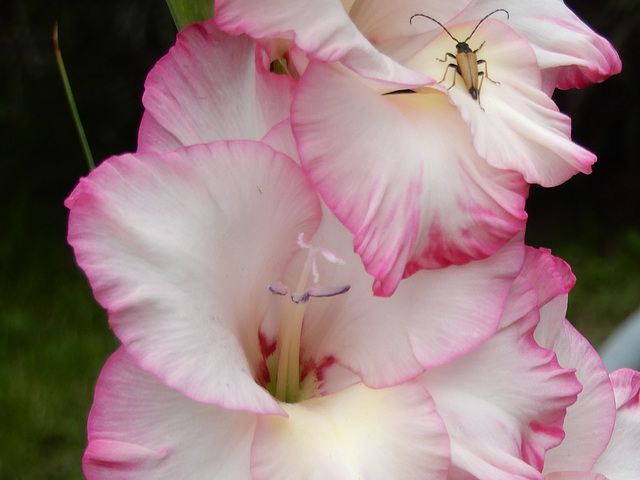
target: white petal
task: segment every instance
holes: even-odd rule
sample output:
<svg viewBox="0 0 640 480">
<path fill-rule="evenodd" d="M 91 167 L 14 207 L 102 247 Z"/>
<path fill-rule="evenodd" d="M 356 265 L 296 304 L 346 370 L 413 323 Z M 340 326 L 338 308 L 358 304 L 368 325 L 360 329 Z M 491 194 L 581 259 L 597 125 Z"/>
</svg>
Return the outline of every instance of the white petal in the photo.
<svg viewBox="0 0 640 480">
<path fill-rule="evenodd" d="M 593 471 L 602 473 L 612 480 L 637 480 L 640 476 L 640 456 L 637 451 L 640 444 L 640 372 L 628 369 L 621 369 L 610 374 L 615 394 L 617 410 L 615 426 L 610 442 L 605 451 L 593 467 Z"/>
<path fill-rule="evenodd" d="M 577 471 L 571 472 L 556 472 L 545 475 L 544 479 L 547 480 L 611 480 L 600 474 L 591 472 Z"/>
<path fill-rule="evenodd" d="M 270 300 L 268 286 L 280 280 L 293 255 L 299 251 L 296 240 L 300 231 L 311 237 L 319 222 L 321 213 L 316 195 L 294 162 L 257 142 L 237 141 L 198 145 L 164 155 L 127 155 L 107 160 L 82 181 L 66 202 L 70 209 L 69 241 L 74 247 L 78 262 L 86 272 L 99 302 L 108 309 L 111 325 L 129 352 L 142 367 L 154 373 L 169 385 L 196 399 L 234 408 L 273 413 L 282 412 L 271 396 L 255 383 L 256 369 L 262 360 L 257 329 L 267 312 Z"/>
<path fill-rule="evenodd" d="M 545 457 L 544 472 L 567 471 L 589 471 L 608 443 L 613 427 L 615 415 L 615 405 L 609 377 L 598 354 L 585 338 L 577 332 L 565 318 L 567 303 L 567 294 L 575 282 L 575 277 L 571 272 L 569 265 L 560 259 L 552 256 L 550 250 L 527 248 L 523 273 L 536 290 L 540 312 L 540 321 L 536 328 L 534 335 L 538 344 L 555 352 L 561 366 L 575 369 L 577 378 L 583 387 L 576 403 L 568 408 L 564 424 L 565 437 L 561 444 L 549 451 Z"/>
<path fill-rule="evenodd" d="M 292 107 L 293 130 L 298 143 L 302 165 L 327 204 L 354 235 L 354 249 L 362 258 L 369 273 L 375 277 L 374 290 L 377 295 L 387 296 L 393 293 L 400 280 L 424 268 L 439 268 L 453 264 L 458 265 L 493 254 L 524 227 L 524 200 L 528 192 L 526 184 L 519 175 L 490 167 L 475 151 L 467 127 L 443 94 L 429 89 L 433 93 L 381 95 L 367 86 L 354 74 L 340 66 L 312 63 L 305 73 Z"/>
<path fill-rule="evenodd" d="M 504 23 L 490 18 L 482 24 L 481 36 L 476 37 L 471 49 L 477 49 L 485 42 L 476 57 L 487 62 L 479 66 L 479 71 L 485 71 L 484 79 L 479 78 L 479 100 L 473 100 L 463 80 L 453 69 L 447 66 L 451 59 L 447 58 L 445 64 L 437 59 L 443 59 L 446 53 L 452 51 L 453 41 L 444 32 L 407 64 L 414 68 L 418 68 L 432 76 L 443 79 L 442 85 L 448 88 L 452 100 L 458 107 L 464 119 L 470 126 L 476 151 L 494 167 L 520 172 L 528 183 L 536 183 L 548 187 L 560 184 L 578 172 L 589 173 L 596 159 L 594 155 L 570 141 L 570 119 L 559 112 L 552 100 L 543 91 L 537 61 L 531 46 Z M 452 28 L 451 35 L 458 36 L 474 28 L 473 21 Z"/>
<path fill-rule="evenodd" d="M 505 22 L 525 38 L 531 44 L 542 72 L 545 91 L 550 94 L 555 89 L 582 88 L 593 83 L 601 82 L 611 75 L 621 72 L 620 58 L 611 44 L 605 39 L 598 35 L 577 17 L 562 1 L 552 0 L 540 0 L 511 2 L 507 5 L 502 0 L 488 0 L 481 2 L 477 2 L 465 12 L 465 18 L 478 18 L 497 8 L 507 8 L 511 17 Z"/>
<path fill-rule="evenodd" d="M 362 478 L 374 480 L 403 479 L 412 480 L 417 478 L 444 479 L 449 463 L 449 444 L 444 426 L 428 393 L 418 384 L 410 382 L 393 388 L 373 390 L 361 385 L 355 385 L 333 395 L 308 400 L 300 403 L 283 405 L 289 417 L 261 416 L 258 421 L 251 457 L 251 469 L 254 480 L 288 479 L 297 480 L 355 479 Z"/>
<path fill-rule="evenodd" d="M 211 478 L 215 475 L 225 478 L 250 479 L 249 464 L 250 449 L 256 420 L 255 414 L 231 411 L 216 406 L 196 402 L 162 384 L 158 379 L 138 367 L 121 347 L 107 362 L 98 381 L 94 402 L 88 420 L 88 446 L 83 459 L 83 470 L 89 480 L 128 478 L 139 480 L 172 480 L 178 478 Z"/>
<path fill-rule="evenodd" d="M 371 292 L 360 259 L 350 251 L 351 237 L 339 223 L 326 213 L 320 228 L 314 239 L 314 244 L 326 246 L 346 260 L 344 266 L 320 264 L 320 277 L 323 283 L 335 285 L 350 284 L 351 288 L 347 293 L 327 299 L 312 299 L 307 306 L 302 341 L 306 356 L 319 360 L 332 356 L 339 363 L 358 373 L 366 384 L 376 388 L 400 383 L 419 374 L 426 368 L 445 363 L 468 352 L 482 343 L 494 333 L 500 320 L 510 286 L 521 267 L 524 250 L 521 238 L 517 238 L 489 259 L 439 270 L 423 271 L 403 281 L 393 296 L 386 298 L 375 297 Z"/>
<path fill-rule="evenodd" d="M 452 442 L 452 471 L 449 479 L 485 478 L 510 480 L 515 479 L 539 479 L 545 452 L 560 443 L 563 437 L 562 426 L 566 408 L 574 402 L 581 388 L 572 371 L 560 367 L 551 351 L 538 347 L 533 338 L 533 330 L 537 322 L 537 298 L 529 283 L 520 276 L 513 285 L 500 328 L 488 341 L 472 352 L 448 364 L 429 370 L 421 377 L 421 381 L 432 395 L 445 422 Z"/>
<path fill-rule="evenodd" d="M 311 58 L 327 62 L 340 62 L 367 78 L 373 78 L 405 88 L 427 84 L 431 82 L 429 78 L 405 68 L 377 50 L 357 29 L 338 0 L 300 0 L 294 3 L 284 0 L 263 0 L 256 2 L 249 0 L 217 0 L 216 5 L 216 20 L 222 29 L 233 34 L 244 33 L 256 39 L 265 41 L 272 38 L 291 40 Z"/>
<path fill-rule="evenodd" d="M 245 36 L 231 36 L 219 31 L 213 20 L 204 23 L 189 25 L 179 33 L 175 46 L 153 68 L 146 79 L 143 100 L 146 109 L 140 129 L 138 151 L 163 153 L 184 146 L 224 139 L 247 139 L 258 140 L 274 126 L 289 116 L 289 107 L 294 81 L 289 77 L 268 72 L 254 42 Z"/>
</svg>

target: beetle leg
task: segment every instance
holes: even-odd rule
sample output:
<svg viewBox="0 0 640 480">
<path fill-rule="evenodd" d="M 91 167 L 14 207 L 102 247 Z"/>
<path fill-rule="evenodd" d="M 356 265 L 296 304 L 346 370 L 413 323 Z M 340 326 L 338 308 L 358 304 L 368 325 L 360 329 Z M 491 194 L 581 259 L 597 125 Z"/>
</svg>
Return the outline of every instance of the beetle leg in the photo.
<svg viewBox="0 0 640 480">
<path fill-rule="evenodd" d="M 483 81 L 485 76 L 485 72 L 480 72 L 479 71 L 478 76 L 480 78 L 477 93 L 477 98 L 478 104 L 481 110 L 484 112 L 485 110 L 481 103 L 481 98 L 480 94 L 482 86 Z"/>
<path fill-rule="evenodd" d="M 490 81 L 495 84 L 500 85 L 500 82 L 494 80 L 488 76 L 488 72 L 487 63 L 485 60 L 478 60 L 477 63 L 478 65 L 483 64 L 484 66 L 484 71 L 479 73 L 479 75 L 483 75 L 483 77 L 486 76 L 486 78 Z"/>
<path fill-rule="evenodd" d="M 478 93 L 480 92 L 483 84 L 483 81 L 486 76 L 486 72 L 483 71 L 478 73 L 478 77 L 480 78 L 479 83 L 478 89 Z"/>
<path fill-rule="evenodd" d="M 458 72 L 458 68 L 457 64 L 450 63 L 445 70 L 444 76 L 443 77 L 440 81 L 439 83 L 442 84 L 445 80 L 450 69 L 453 68 L 457 70 Z M 454 85 L 455 87 L 456 77 L 455 73 L 454 72 L 453 80 L 452 84 L 446 89 L 450 90 Z"/>
<path fill-rule="evenodd" d="M 441 62 L 446 62 L 448 57 L 450 57 L 454 59 L 455 61 L 456 57 L 456 56 L 450 53 L 446 53 L 444 59 L 437 58 L 435 59 Z"/>
</svg>

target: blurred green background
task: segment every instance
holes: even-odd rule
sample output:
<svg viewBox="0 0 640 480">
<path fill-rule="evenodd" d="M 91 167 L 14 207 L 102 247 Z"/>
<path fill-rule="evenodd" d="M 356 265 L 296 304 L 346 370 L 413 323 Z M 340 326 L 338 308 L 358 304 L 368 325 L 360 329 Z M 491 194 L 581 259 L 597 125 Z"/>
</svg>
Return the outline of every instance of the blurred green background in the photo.
<svg viewBox="0 0 640 480">
<path fill-rule="evenodd" d="M 175 40 L 175 27 L 163 0 L 93 2 L 65 0 L 44 2 L 8 0 L 0 17 L 0 479 L 83 479 L 79 462 L 86 443 L 85 424 L 97 376 L 105 359 L 117 346 L 101 308 L 94 302 L 85 277 L 77 267 L 66 241 L 66 210 L 61 203 L 87 169 L 56 68 L 51 41 L 52 24 L 58 20 L 60 43 L 83 123 L 96 160 L 136 149 L 137 128 L 142 112 L 140 100 L 147 71 Z M 603 83 L 580 91 L 559 92 L 556 99 L 562 110 L 573 116 L 574 139 L 600 156 L 591 176 L 581 175 L 554 189 L 533 188 L 528 205 L 530 214 L 528 243 L 548 247 L 571 264 L 579 280 L 570 297 L 568 318 L 597 346 L 618 323 L 640 305 L 640 165 L 638 161 L 639 105 L 638 67 L 640 3 L 635 0 L 583 1 L 566 2 L 595 29 L 610 39 L 623 57 L 624 73 Z"/>
</svg>

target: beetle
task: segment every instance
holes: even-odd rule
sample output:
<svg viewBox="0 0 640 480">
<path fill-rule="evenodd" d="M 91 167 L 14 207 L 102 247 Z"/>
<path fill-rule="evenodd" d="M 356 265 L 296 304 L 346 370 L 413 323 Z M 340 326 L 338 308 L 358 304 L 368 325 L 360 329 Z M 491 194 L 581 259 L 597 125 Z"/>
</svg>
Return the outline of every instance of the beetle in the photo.
<svg viewBox="0 0 640 480">
<path fill-rule="evenodd" d="M 444 63 L 449 56 L 457 62 L 448 65 L 444 75 L 440 83 L 444 81 L 450 68 L 455 68 L 457 72 L 462 78 L 467 89 L 471 97 L 479 103 L 481 109 L 479 96 L 483 81 L 485 76 L 493 82 L 487 73 L 486 60 L 477 60 L 477 52 L 483 47 L 485 41 L 475 50 L 471 49 L 467 42 L 468 42 L 482 23 L 488 18 L 496 13 L 501 11 L 506 13 L 508 20 L 510 15 L 506 9 L 496 9 L 487 15 L 479 21 L 469 36 L 463 41 L 456 39 L 447 29 L 444 25 L 437 20 L 427 15 L 419 13 L 411 16 L 409 21 L 411 25 L 413 19 L 418 16 L 427 18 L 438 24 L 456 43 L 456 56 L 451 53 L 446 53 L 445 59 L 437 59 Z M 484 71 L 479 71 L 478 65 L 484 64 Z M 455 85 L 456 76 L 453 81 L 449 89 Z"/>
</svg>

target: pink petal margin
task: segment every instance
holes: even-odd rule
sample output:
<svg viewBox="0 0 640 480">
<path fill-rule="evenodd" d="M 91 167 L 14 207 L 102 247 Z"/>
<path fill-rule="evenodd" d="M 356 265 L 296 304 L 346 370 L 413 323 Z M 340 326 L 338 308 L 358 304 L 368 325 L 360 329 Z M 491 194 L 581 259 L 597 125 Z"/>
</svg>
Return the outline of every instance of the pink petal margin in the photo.
<svg viewBox="0 0 640 480">
<path fill-rule="evenodd" d="M 387 296 L 393 294 L 400 280 L 422 269 L 433 269 L 462 264 L 492 255 L 523 228 L 526 218 L 523 205 L 529 188 L 517 173 L 492 168 L 476 154 L 467 127 L 443 93 L 428 89 L 429 93 L 382 95 L 345 67 L 312 62 L 303 76 L 292 106 L 292 128 L 297 141 L 303 168 L 331 210 L 354 235 L 354 250 L 360 255 L 367 270 L 375 279 L 373 288 L 376 295 Z"/>
<path fill-rule="evenodd" d="M 610 375 L 613 386 L 617 410 L 614 430 L 607 448 L 593 467 L 593 471 L 602 473 L 612 480 L 635 480 L 640 478 L 640 456 L 639 452 L 640 440 L 640 372 L 629 369 L 621 369 L 615 371 Z"/>
<path fill-rule="evenodd" d="M 487 13 L 497 8 L 506 8 L 511 13 L 507 23 L 530 43 L 536 55 L 543 78 L 543 89 L 550 96 L 554 88 L 566 89 L 571 88 L 583 88 L 593 83 L 598 83 L 621 71 L 621 60 L 610 42 L 596 33 L 573 13 L 562 1 L 552 0 L 542 0 L 511 2 L 507 5 L 502 0 L 491 0 L 480 2 L 467 2 L 470 7 L 464 14 L 466 19 L 481 18 Z"/>
<path fill-rule="evenodd" d="M 108 310 L 111 327 L 139 365 L 191 398 L 225 407 L 274 414 L 283 413 L 273 398 L 254 381 L 261 360 L 258 329 L 269 308 L 268 286 L 281 278 L 293 256 L 299 251 L 296 241 L 301 231 L 310 239 L 321 220 L 319 200 L 299 167 L 292 160 L 262 144 L 245 140 L 192 146 L 163 155 L 153 154 L 124 155 L 106 160 L 76 187 L 65 203 L 70 210 L 68 240 L 74 249 L 78 264 L 85 270 L 97 299 Z"/>
<path fill-rule="evenodd" d="M 289 77 L 269 72 L 269 61 L 262 50 L 249 38 L 243 35 L 232 36 L 218 30 L 214 20 L 187 26 L 178 35 L 175 46 L 155 65 L 147 76 L 143 98 L 145 109 L 139 132 L 138 143 L 138 152 L 164 153 L 183 146 L 211 142 L 216 140 L 239 139 L 260 140 L 273 126 L 287 118 L 295 81 Z"/>
<path fill-rule="evenodd" d="M 420 380 L 432 395 L 445 422 L 452 441 L 452 469 L 448 479 L 489 478 L 493 480 L 540 479 L 545 453 L 564 439 L 563 424 L 567 407 L 573 404 L 582 388 L 571 369 L 562 368 L 552 351 L 541 347 L 534 341 L 534 332 L 539 319 L 536 295 L 532 285 L 523 275 L 514 281 L 499 330 L 485 343 L 468 354 L 454 361 L 426 372 Z"/>
<path fill-rule="evenodd" d="M 121 346 L 107 361 L 98 379 L 94 401 L 88 420 L 88 445 L 83 458 L 83 470 L 88 480 L 136 479 L 141 480 L 172 480 L 180 478 L 210 478 L 214 473 L 225 478 L 249 480 L 249 456 L 256 420 L 256 414 L 227 410 L 217 406 L 194 401 L 165 385 L 154 376 L 139 368 Z"/>
<path fill-rule="evenodd" d="M 556 352 L 559 362 L 563 367 L 576 369 L 576 376 L 584 388 L 575 404 L 569 406 L 564 424 L 565 438 L 561 444 L 546 453 L 543 473 L 562 471 L 589 471 L 606 446 L 610 438 L 615 416 L 615 406 L 609 377 L 599 355 L 584 337 L 565 319 L 567 303 L 567 294 L 575 282 L 575 278 L 566 262 L 554 256 L 546 249 L 534 249 L 528 246 L 523 271 L 535 287 L 539 299 L 540 321 L 535 332 L 535 339 L 542 346 Z"/>
</svg>

